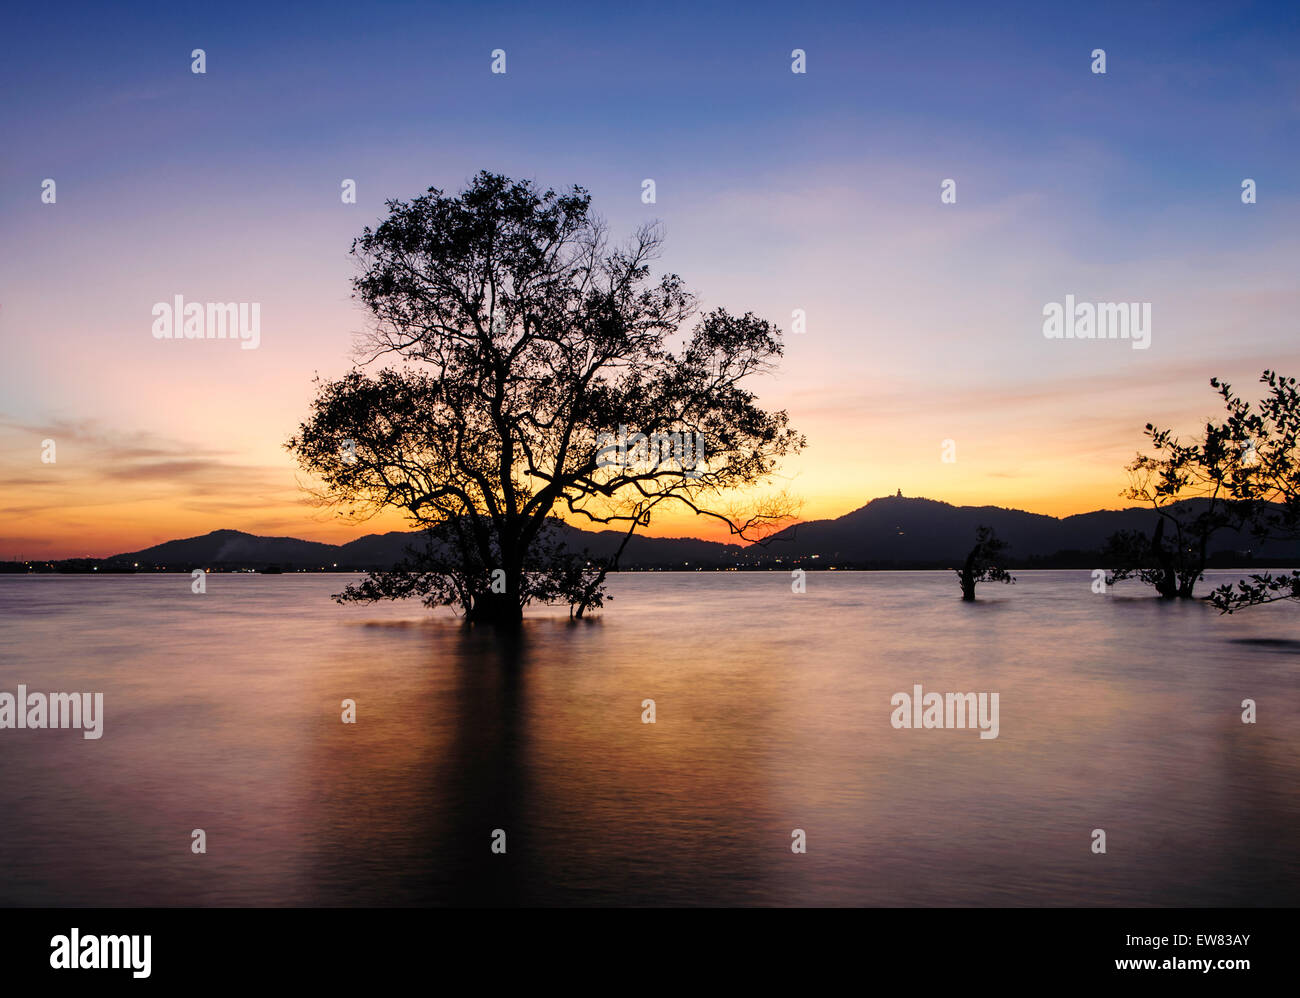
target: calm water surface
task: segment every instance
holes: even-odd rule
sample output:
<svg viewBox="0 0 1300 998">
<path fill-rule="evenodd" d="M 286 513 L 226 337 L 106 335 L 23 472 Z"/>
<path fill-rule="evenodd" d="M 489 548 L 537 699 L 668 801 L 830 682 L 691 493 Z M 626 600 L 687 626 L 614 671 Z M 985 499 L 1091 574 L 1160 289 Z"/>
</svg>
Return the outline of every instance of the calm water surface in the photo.
<svg viewBox="0 0 1300 998">
<path fill-rule="evenodd" d="M 189 576 L 0 577 L 0 690 L 103 691 L 105 734 L 96 742 L 74 731 L 0 730 L 0 905 L 429 905 L 433 904 L 1300 905 L 1300 612 L 1283 604 L 1223 618 L 1204 605 L 1167 605 L 1135 587 L 1094 596 L 1088 572 L 1020 572 L 1016 586 L 985 586 L 976 605 L 962 604 L 951 573 L 812 573 L 801 596 L 782 573 L 635 574 L 612 579 L 613 601 L 598 619 L 571 625 L 559 610 L 540 609 L 510 646 L 415 604 L 340 607 L 328 599 L 344 577 L 210 575 L 205 596 L 191 594 Z M 892 729 L 890 697 L 919 683 L 928 691 L 1000 693 L 1000 737 L 986 741 L 974 731 Z M 1259 724 L 1241 724 L 1242 699 L 1257 700 Z M 1092 828 L 1107 830 L 1107 855 L 1090 852 Z M 341 724 L 342 699 L 356 699 L 358 724 Z M 807 854 L 790 852 L 792 829 L 807 832 Z M 207 854 L 190 851 L 194 828 L 207 831 Z M 489 850 L 495 828 L 507 833 L 506 855 Z M 645 698 L 656 700 L 657 723 L 641 723 Z"/>
</svg>

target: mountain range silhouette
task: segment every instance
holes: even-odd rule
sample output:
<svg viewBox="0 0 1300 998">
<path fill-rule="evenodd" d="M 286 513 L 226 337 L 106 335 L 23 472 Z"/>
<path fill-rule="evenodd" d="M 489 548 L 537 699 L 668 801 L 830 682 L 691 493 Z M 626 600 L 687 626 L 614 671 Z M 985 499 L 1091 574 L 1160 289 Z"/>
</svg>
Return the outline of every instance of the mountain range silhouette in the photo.
<svg viewBox="0 0 1300 998">
<path fill-rule="evenodd" d="M 805 521 L 780 531 L 762 545 L 744 546 L 690 538 L 633 537 L 619 562 L 622 568 L 771 568 L 797 563 L 813 567 L 880 568 L 950 568 L 971 547 L 977 526 L 989 526 L 1010 545 L 1008 564 L 1032 567 L 1094 567 L 1107 537 L 1119 530 L 1153 532 L 1158 515 L 1148 507 L 1097 511 L 1060 518 L 994 506 L 957 506 L 931 499 L 895 496 L 879 498 L 837 519 Z M 234 530 L 217 530 L 201 536 L 169 541 L 143 550 L 117 555 L 105 561 L 182 568 L 188 566 L 239 568 L 385 569 L 400 561 L 409 545 L 421 543 L 419 531 L 398 531 L 364 536 L 345 544 L 335 545 L 284 537 L 263 537 Z M 1300 540 L 1259 542 L 1249 535 L 1225 530 L 1213 537 L 1211 563 L 1222 567 L 1300 559 Z M 590 531 L 561 524 L 563 542 L 573 550 L 585 550 L 598 559 L 610 556 L 622 539 L 621 531 Z M 1197 499 L 1179 505 L 1195 507 Z"/>
</svg>

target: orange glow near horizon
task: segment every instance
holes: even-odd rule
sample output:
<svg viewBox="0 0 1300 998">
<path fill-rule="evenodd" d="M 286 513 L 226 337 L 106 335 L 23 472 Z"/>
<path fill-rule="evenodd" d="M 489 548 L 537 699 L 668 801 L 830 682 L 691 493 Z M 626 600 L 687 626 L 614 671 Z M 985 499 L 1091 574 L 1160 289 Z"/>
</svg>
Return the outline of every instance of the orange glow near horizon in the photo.
<svg viewBox="0 0 1300 998">
<path fill-rule="evenodd" d="M 1176 368 L 1157 381 L 1138 371 L 1125 378 L 1082 377 L 1015 390 L 984 387 L 957 391 L 948 406 L 932 407 L 921 389 L 898 389 L 866 399 L 856 386 L 843 384 L 779 393 L 765 404 L 789 411 L 792 424 L 809 438 L 806 451 L 783 462 L 780 475 L 755 494 L 784 491 L 800 502 L 797 520 L 834 519 L 895 491 L 958 505 L 1009 507 L 1058 517 L 1133 504 L 1119 496 L 1128 482 L 1124 468 L 1146 443 L 1141 427 L 1150 419 L 1189 435 L 1217 408 L 1199 364 Z M 98 422 L 0 423 L 0 506 L 5 514 L 0 560 L 111 556 L 221 529 L 339 544 L 373 533 L 412 529 L 404 515 L 391 509 L 367 520 L 352 520 L 309 503 L 304 476 L 282 446 L 309 404 L 312 388 L 292 364 L 275 379 L 289 389 L 261 391 L 264 399 L 243 409 L 192 405 L 186 389 L 176 385 L 161 387 L 147 401 L 129 391 L 118 398 L 116 410 L 133 431 Z M 661 507 L 645 534 L 738 543 L 722 521 Z M 1247 360 L 1217 368 L 1245 389 L 1258 375 L 1259 361 Z M 152 412 L 175 413 L 163 432 L 148 428 Z M 792 348 L 790 362 L 796 373 L 811 360 Z M 57 447 L 54 463 L 40 460 L 46 438 Z M 942 460 L 947 440 L 953 441 L 955 461 Z M 213 386 L 213 398 L 234 398 L 232 391 Z"/>
<path fill-rule="evenodd" d="M 403 513 L 389 509 L 367 520 L 352 519 L 311 503 L 291 458 L 279 447 L 254 447 L 247 456 L 218 447 L 230 437 L 185 443 L 144 433 L 114 437 L 85 425 L 8 426 L 5 464 L 12 472 L 3 482 L 4 534 L 0 538 L 0 561 L 110 556 L 220 529 L 338 544 L 369 534 L 413 528 Z M 1057 516 L 1132 505 L 1118 496 L 1126 481 L 1123 466 L 1142 443 L 1141 434 L 1104 424 L 1091 430 L 1087 446 L 1061 439 L 1032 458 L 1014 427 L 1003 441 L 982 434 L 977 442 L 955 437 L 957 461 L 943 463 L 937 426 L 927 447 L 906 445 L 881 434 L 872 447 L 855 447 L 839 421 L 797 423 L 809 436 L 809 449 L 784 464 L 781 476 L 763 491 L 784 490 L 801 502 L 793 522 L 838 517 L 895 491 L 958 505 L 997 505 Z M 644 534 L 661 537 L 695 537 L 725 543 L 743 543 L 719 520 L 661 506 Z M 39 458 L 43 438 L 56 441 L 56 462 L 44 465 Z M 588 529 L 603 529 L 570 516 L 570 522 Z M 196 436 L 210 436 L 209 428 L 195 426 Z M 1017 461 L 998 460 L 1009 452 Z"/>
</svg>

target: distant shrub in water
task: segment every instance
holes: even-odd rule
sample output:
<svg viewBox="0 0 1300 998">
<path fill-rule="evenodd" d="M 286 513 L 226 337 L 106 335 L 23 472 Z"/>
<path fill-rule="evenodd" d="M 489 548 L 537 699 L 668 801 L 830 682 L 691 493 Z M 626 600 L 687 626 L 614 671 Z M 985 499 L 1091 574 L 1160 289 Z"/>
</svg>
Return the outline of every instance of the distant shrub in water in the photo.
<svg viewBox="0 0 1300 998">
<path fill-rule="evenodd" d="M 1014 583 L 1014 578 L 998 563 L 1003 557 L 1008 545 L 996 537 L 992 527 L 981 526 L 976 529 L 976 543 L 967 556 L 962 569 L 957 571 L 964 601 L 974 601 L 976 583 L 987 581 L 1007 583 Z"/>
</svg>

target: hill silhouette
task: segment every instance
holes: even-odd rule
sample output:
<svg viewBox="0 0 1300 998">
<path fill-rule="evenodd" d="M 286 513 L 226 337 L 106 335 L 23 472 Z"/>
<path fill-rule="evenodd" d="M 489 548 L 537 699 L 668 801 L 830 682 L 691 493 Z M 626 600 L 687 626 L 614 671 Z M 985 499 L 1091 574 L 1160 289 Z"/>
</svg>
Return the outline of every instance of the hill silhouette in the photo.
<svg viewBox="0 0 1300 998">
<path fill-rule="evenodd" d="M 340 546 L 285 537 L 264 537 L 233 530 L 219 530 L 196 537 L 175 540 L 138 551 L 112 556 L 108 561 L 152 565 L 241 568 L 280 567 L 318 569 L 325 568 L 386 569 L 403 559 L 409 546 L 423 546 L 420 531 L 398 531 L 367 535 Z M 745 549 L 738 545 L 728 545 L 692 538 L 653 538 L 636 536 L 627 545 L 622 563 L 631 566 L 679 567 L 704 563 L 714 567 L 741 559 Z M 559 529 L 565 545 L 575 550 L 587 550 L 595 558 L 609 558 L 624 538 L 621 531 L 588 531 L 562 524 Z"/>
<path fill-rule="evenodd" d="M 1009 563 L 1042 560 L 1064 561 L 1071 552 L 1090 553 L 1101 549 L 1110 535 L 1121 530 L 1153 532 L 1158 514 L 1146 507 L 1094 511 L 1061 518 L 994 506 L 956 506 L 935 500 L 896 496 L 876 499 L 840 518 L 805 522 L 785 529 L 769 543 L 774 554 L 784 548 L 803 558 L 815 553 L 831 561 L 858 564 L 904 564 L 948 562 L 970 547 L 977 526 L 989 526 L 1011 547 Z M 1236 555 L 1240 559 L 1300 557 L 1300 542 L 1277 541 L 1262 545 L 1248 534 L 1224 530 L 1213 537 L 1213 552 L 1222 557 Z M 1193 509 L 1203 501 L 1190 500 L 1176 505 Z"/>
<path fill-rule="evenodd" d="M 1100 565 L 1095 555 L 1110 534 L 1120 530 L 1153 531 L 1157 515 L 1147 507 L 1097 511 L 1060 518 L 994 506 L 957 506 L 930 499 L 895 496 L 879 498 L 839 518 L 798 523 L 774 535 L 766 545 L 745 547 L 692 538 L 633 537 L 619 564 L 628 569 L 767 568 L 806 563 L 808 567 L 950 567 L 970 546 L 977 526 L 989 526 L 1011 546 L 1008 564 L 1035 567 L 1078 567 Z M 398 531 L 367 535 L 340 546 L 285 537 L 262 537 L 234 530 L 218 530 L 201 536 L 175 540 L 105 560 L 144 566 L 313 569 L 384 569 L 400 561 L 408 545 L 419 542 L 419 532 Z M 1225 531 L 1215 537 L 1213 563 L 1223 567 L 1300 559 L 1300 541 L 1258 543 L 1249 535 Z M 560 528 L 564 543 L 573 550 L 589 552 L 593 558 L 607 558 L 623 539 L 620 531 L 588 531 L 566 525 Z"/>
</svg>

